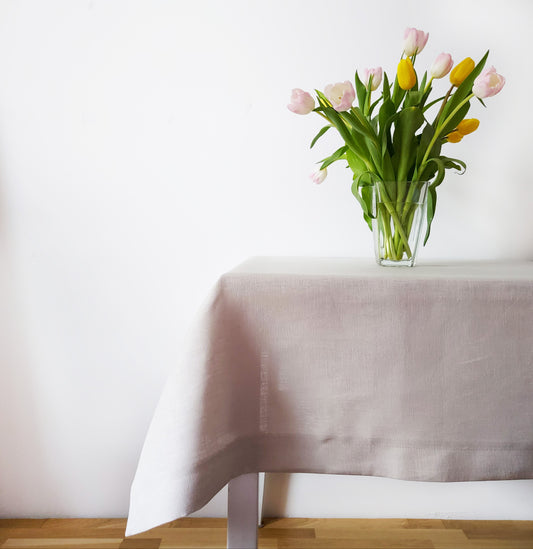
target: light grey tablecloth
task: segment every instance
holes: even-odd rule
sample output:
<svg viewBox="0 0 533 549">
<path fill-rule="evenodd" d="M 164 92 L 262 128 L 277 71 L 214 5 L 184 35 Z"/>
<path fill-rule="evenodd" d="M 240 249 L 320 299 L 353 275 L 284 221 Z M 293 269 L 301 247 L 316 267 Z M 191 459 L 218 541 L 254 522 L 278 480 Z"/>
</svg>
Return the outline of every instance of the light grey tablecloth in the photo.
<svg viewBox="0 0 533 549">
<path fill-rule="evenodd" d="M 253 258 L 220 278 L 194 330 L 190 348 L 166 385 L 146 439 L 132 488 L 127 534 L 131 535 L 195 511 L 209 501 L 230 479 L 245 473 L 264 471 L 335 473 L 382 476 L 410 480 L 445 481 L 533 478 L 533 262 L 424 265 L 413 268 L 381 268 L 368 261 L 345 259 Z"/>
</svg>

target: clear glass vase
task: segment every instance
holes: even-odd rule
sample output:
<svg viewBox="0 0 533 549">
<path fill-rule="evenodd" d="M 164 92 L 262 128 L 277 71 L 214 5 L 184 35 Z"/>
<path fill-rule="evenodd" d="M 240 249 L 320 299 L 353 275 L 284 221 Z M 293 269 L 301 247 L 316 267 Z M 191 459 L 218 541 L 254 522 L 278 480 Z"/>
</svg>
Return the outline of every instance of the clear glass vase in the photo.
<svg viewBox="0 0 533 549">
<path fill-rule="evenodd" d="M 373 215 L 372 224 L 376 262 L 382 266 L 403 266 L 414 267 L 416 260 L 416 256 L 419 245 L 420 237 L 427 206 L 427 194 L 428 182 L 379 182 L 374 183 L 373 190 Z"/>
</svg>

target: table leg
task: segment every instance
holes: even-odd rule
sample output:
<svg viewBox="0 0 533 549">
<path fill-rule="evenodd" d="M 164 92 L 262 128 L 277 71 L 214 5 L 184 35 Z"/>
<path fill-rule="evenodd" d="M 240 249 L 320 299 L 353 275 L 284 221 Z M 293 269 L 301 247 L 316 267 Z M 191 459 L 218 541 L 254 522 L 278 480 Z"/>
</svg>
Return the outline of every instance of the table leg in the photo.
<svg viewBox="0 0 533 549">
<path fill-rule="evenodd" d="M 228 487 L 228 514 L 227 537 L 227 549 L 256 549 L 258 536 L 258 473 L 252 473 L 239 476 L 229 482 Z"/>
<path fill-rule="evenodd" d="M 264 495 L 265 477 L 266 473 L 262 472 L 259 473 L 258 508 L 258 526 L 261 527 L 263 526 L 263 511 Z"/>
</svg>

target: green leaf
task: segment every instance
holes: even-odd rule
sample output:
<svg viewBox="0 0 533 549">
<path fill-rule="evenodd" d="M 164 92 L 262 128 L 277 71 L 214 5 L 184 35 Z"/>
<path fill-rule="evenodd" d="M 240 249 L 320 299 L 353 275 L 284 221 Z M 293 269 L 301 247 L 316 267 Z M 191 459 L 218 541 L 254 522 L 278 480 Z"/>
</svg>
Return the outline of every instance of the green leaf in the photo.
<svg viewBox="0 0 533 549">
<path fill-rule="evenodd" d="M 390 128 L 392 124 L 398 117 L 395 106 L 390 98 L 385 100 L 378 114 L 379 128 L 379 137 L 381 144 L 382 154 L 388 153 L 393 154 L 392 141 L 390 133 Z"/>
<path fill-rule="evenodd" d="M 432 101 L 423 107 L 424 112 L 434 105 L 435 104 L 441 101 L 446 97 L 444 96 L 439 97 L 439 98 Z"/>
<path fill-rule="evenodd" d="M 360 118 L 355 115 L 355 110 L 358 107 L 350 109 L 352 111 L 345 111 L 340 113 L 340 117 L 354 130 L 359 134 L 370 139 L 375 135 L 372 127 L 362 123 Z M 364 121 L 365 120 L 367 122 L 365 117 Z"/>
<path fill-rule="evenodd" d="M 349 149 L 346 153 L 347 162 L 354 175 L 359 175 L 363 173 L 368 171 L 367 165 L 366 165 L 364 160 L 362 159 L 351 150 Z"/>
<path fill-rule="evenodd" d="M 428 164 L 432 162 L 437 165 L 437 175 L 435 179 L 428 188 L 427 207 L 427 225 L 426 234 L 424 240 L 424 246 L 426 243 L 430 234 L 432 221 L 434 217 L 436 208 L 437 198 L 436 187 L 442 183 L 445 173 L 444 161 L 439 157 L 434 157 L 428 160 Z"/>
<path fill-rule="evenodd" d="M 331 104 L 327 99 L 324 94 L 320 91 L 315 89 L 319 103 L 324 110 L 327 108 L 332 108 Z"/>
<path fill-rule="evenodd" d="M 425 109 L 425 104 L 428 98 L 431 93 L 432 89 L 431 85 L 430 87 L 428 87 L 426 91 L 422 93 L 421 99 L 419 105 L 424 111 Z"/>
<path fill-rule="evenodd" d="M 368 159 L 370 157 L 377 171 L 380 171 L 381 161 L 381 153 L 378 138 L 372 124 L 362 113 L 358 107 L 354 107 L 349 111 L 340 113 L 341 118 L 353 129 L 352 136 L 359 146 L 361 151 L 364 151 L 364 157 Z"/>
<path fill-rule="evenodd" d="M 419 107 L 408 107 L 400 111 L 397 121 L 395 123 L 395 129 L 393 139 L 394 152 L 393 162 L 396 166 L 397 182 L 406 182 L 408 174 L 416 159 L 417 147 L 418 143 L 415 134 L 425 121 L 422 111 Z"/>
<path fill-rule="evenodd" d="M 440 135 L 443 137 L 455 129 L 458 125 L 465 117 L 468 112 L 470 107 L 470 102 L 464 104 L 450 120 L 440 131 Z"/>
<path fill-rule="evenodd" d="M 457 159 L 443 156 L 439 157 L 443 160 L 445 169 L 454 169 L 461 173 L 458 174 L 461 175 L 466 171 L 466 164 L 464 161 Z"/>
<path fill-rule="evenodd" d="M 351 109 L 350 115 L 357 121 L 356 124 L 357 128 L 359 128 L 361 132 L 377 144 L 378 141 L 376 133 L 373 128 L 371 124 L 359 108 L 356 107 Z"/>
<path fill-rule="evenodd" d="M 363 201 L 367 204 L 367 208 L 370 210 L 372 209 L 373 195 L 373 185 L 366 185 L 361 188 L 361 194 Z M 372 232 L 372 222 L 373 216 L 372 214 L 368 214 L 363 211 L 363 216 L 369 227 Z"/>
<path fill-rule="evenodd" d="M 378 150 L 379 143 L 375 132 L 371 124 L 361 112 L 359 108 L 355 107 L 348 111 L 338 112 L 333 109 L 323 94 L 316 89 L 318 98 L 324 113 L 327 118 L 335 127 L 344 141 L 347 147 L 367 162 L 367 168 L 370 164 L 370 159 L 373 159 L 377 169 L 379 170 L 379 166 L 380 154 Z"/>
<path fill-rule="evenodd" d="M 352 193 L 357 200 L 360 204 L 362 208 L 364 213 L 371 216 L 371 204 L 369 208 L 369 206 L 366 202 L 362 197 L 359 192 L 358 180 L 363 174 L 354 178 L 351 189 Z"/>
<path fill-rule="evenodd" d="M 396 177 L 393 166 L 392 162 L 391 157 L 387 151 L 383 155 L 383 159 L 382 163 L 383 167 L 383 179 L 386 181 L 395 181 Z M 393 193 L 392 191 L 392 197 L 394 201 L 396 198 L 396 191 L 395 188 Z"/>
<path fill-rule="evenodd" d="M 443 157 L 433 157 L 428 160 L 428 164 L 434 162 L 437 166 L 437 174 L 436 178 L 432 182 L 430 186 L 434 188 L 441 184 L 444 179 L 445 173 L 445 166 Z"/>
<path fill-rule="evenodd" d="M 362 173 L 357 176 L 354 175 L 353 182 L 351 188 L 352 193 L 361 205 L 363 212 L 363 216 L 371 231 L 372 229 L 371 220 L 373 216 L 372 213 L 373 189 L 371 178 L 370 181 L 362 182 L 362 178 L 367 175 L 371 176 L 375 175 L 368 171 Z"/>
<path fill-rule="evenodd" d="M 402 89 L 399 85 L 397 76 L 396 76 L 394 84 L 392 99 L 396 109 L 399 107 L 404 97 L 405 97 L 406 91 Z"/>
<path fill-rule="evenodd" d="M 417 164 L 420 164 L 421 160 L 424 155 L 426 150 L 434 135 L 435 130 L 431 124 L 427 124 L 424 128 L 421 135 L 418 149 L 417 154 Z M 430 152 L 428 156 L 434 156 Z"/>
<path fill-rule="evenodd" d="M 313 147 L 320 137 L 326 133 L 326 131 L 333 127 L 332 125 L 327 125 L 321 129 L 313 139 L 311 143 L 310 148 L 314 148 Z"/>
<path fill-rule="evenodd" d="M 427 71 L 425 71 L 425 72 L 420 83 L 419 89 L 423 91 L 425 89 L 427 78 Z"/>
<path fill-rule="evenodd" d="M 362 82 L 359 77 L 356 70 L 355 77 L 356 93 L 357 95 L 359 107 L 362 110 L 364 110 L 367 98 L 367 91 L 366 87 Z"/>
<path fill-rule="evenodd" d="M 343 158 L 345 154 L 348 149 L 349 148 L 345 145 L 336 150 L 333 154 L 326 158 L 320 161 L 322 162 L 320 169 L 322 170 L 326 168 L 334 162 Z"/>
<path fill-rule="evenodd" d="M 338 112 L 333 109 L 321 91 L 315 90 L 318 98 L 323 108 L 323 112 L 330 122 L 333 124 L 348 147 L 352 148 L 354 152 L 361 153 L 361 146 L 355 139 L 345 124 Z"/>
<path fill-rule="evenodd" d="M 390 84 L 386 72 L 383 72 L 383 79 L 382 94 L 384 102 L 391 99 L 390 91 Z"/>
<path fill-rule="evenodd" d="M 431 187 L 428 188 L 427 207 L 427 228 L 426 233 L 423 244 L 425 246 L 430 235 L 431 227 L 431 223 L 434 217 L 436 208 L 437 198 L 436 190 Z"/>
<path fill-rule="evenodd" d="M 405 103 L 405 107 L 409 107 L 416 106 L 420 103 L 422 96 L 422 92 L 418 91 L 412 91 L 412 90 L 407 92 Z"/>
<path fill-rule="evenodd" d="M 397 113 L 393 102 L 389 99 L 386 99 L 382 105 L 379 111 L 378 117 L 379 125 L 379 137 L 382 138 L 382 132 L 385 130 L 388 120 Z"/>
<path fill-rule="evenodd" d="M 436 188 L 440 185 L 444 179 L 446 169 L 454 168 L 460 171 L 462 167 L 462 174 L 466 169 L 466 165 L 463 161 L 456 159 L 443 156 L 430 158 L 427 164 L 434 163 L 437 165 L 437 175 L 428 188 L 427 213 L 427 228 L 424 243 L 425 246 L 430 234 L 431 226 L 436 210 L 437 198 Z"/>
<path fill-rule="evenodd" d="M 381 102 L 382 98 L 383 97 L 379 97 L 378 99 L 374 101 L 370 107 L 368 114 L 369 118 L 371 116 L 376 106 Z"/>
</svg>

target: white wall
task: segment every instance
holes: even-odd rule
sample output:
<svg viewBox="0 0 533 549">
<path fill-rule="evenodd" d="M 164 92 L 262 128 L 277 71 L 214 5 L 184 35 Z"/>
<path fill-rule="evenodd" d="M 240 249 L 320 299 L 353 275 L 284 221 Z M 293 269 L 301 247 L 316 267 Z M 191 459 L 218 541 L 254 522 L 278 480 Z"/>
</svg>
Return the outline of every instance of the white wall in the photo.
<svg viewBox="0 0 533 549">
<path fill-rule="evenodd" d="M 464 177 L 450 176 L 443 185 L 430 243 L 421 253 L 421 261 L 437 258 L 533 258 L 531 155 L 532 111 L 529 107 L 533 78 L 531 67 L 533 4 L 528 0 L 486 1 L 251 1 L 2 0 L 0 10 L 0 516 L 123 516 L 127 514 L 128 493 L 143 439 L 165 378 L 177 360 L 191 317 L 218 275 L 250 255 L 372 256 L 371 235 L 362 220 L 345 168 L 336 165 L 323 185 L 315 187 L 306 176 L 338 143 L 331 137 L 309 152 L 309 141 L 321 125 L 318 118 L 293 116 L 285 107 L 292 87 L 310 89 L 353 77 L 354 69 L 381 64 L 394 73 L 404 28 L 412 25 L 430 32 L 430 42 L 418 61 L 429 64 L 440 51 L 450 51 L 457 61 L 468 55 L 478 59 L 490 47 L 490 61 L 509 79 L 503 93 L 471 111 L 481 119 L 481 129 L 453 149 L 470 166 Z M 533 519 L 533 481 L 430 485 L 379 479 L 280 475 L 269 480 L 267 511 L 304 516 L 439 516 Z M 220 516 L 225 509 L 222 494 L 201 513 Z"/>
</svg>

